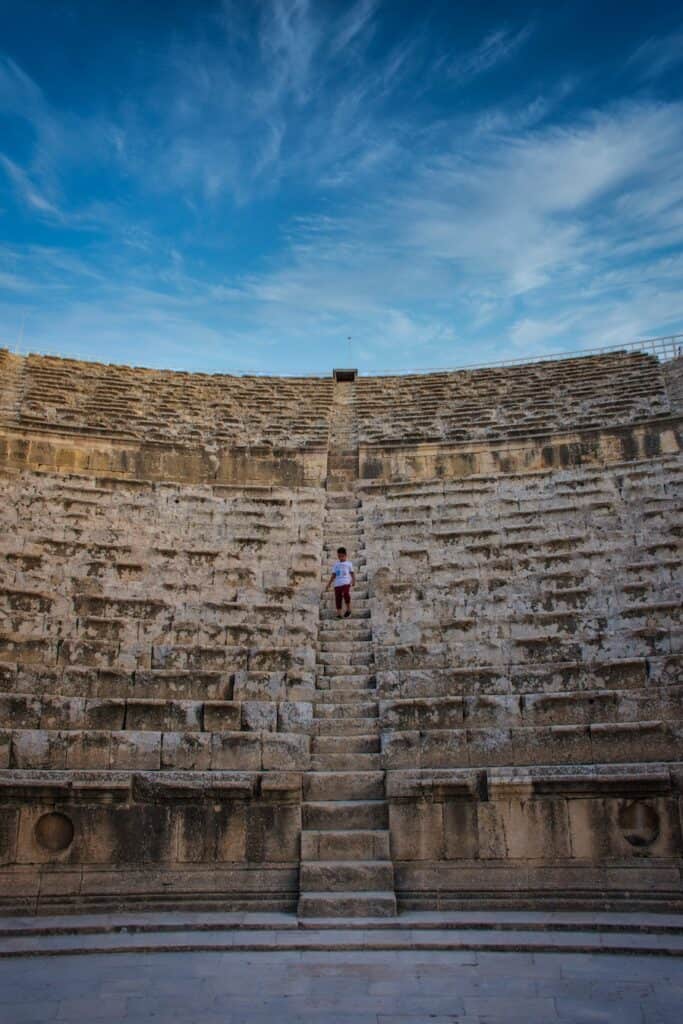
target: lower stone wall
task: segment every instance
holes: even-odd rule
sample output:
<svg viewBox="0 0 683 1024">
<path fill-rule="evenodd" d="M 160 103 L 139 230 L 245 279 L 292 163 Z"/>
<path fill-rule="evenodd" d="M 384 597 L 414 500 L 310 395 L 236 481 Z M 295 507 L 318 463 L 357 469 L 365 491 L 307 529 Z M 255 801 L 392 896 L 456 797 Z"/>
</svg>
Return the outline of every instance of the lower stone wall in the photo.
<svg viewBox="0 0 683 1024">
<path fill-rule="evenodd" d="M 683 764 L 659 765 L 596 766 L 592 769 L 570 768 L 491 769 L 479 771 L 400 771 L 387 773 L 391 836 L 398 902 L 402 909 L 456 909 L 468 906 L 605 908 L 627 902 L 630 909 L 652 907 L 683 908 L 682 868 Z"/>
<path fill-rule="evenodd" d="M 327 449 L 279 450 L 263 447 L 225 449 L 191 448 L 172 445 L 132 443 L 82 435 L 59 435 L 6 428 L 0 434 L 0 468 L 19 470 L 27 469 L 64 474 L 78 473 L 99 476 L 110 475 L 125 479 L 195 484 L 199 483 L 276 486 L 321 486 L 327 473 Z"/>
<path fill-rule="evenodd" d="M 171 910 L 186 904 L 194 909 L 294 910 L 298 893 L 299 841 L 301 826 L 301 776 L 297 773 L 164 773 L 51 773 L 5 772 L 0 787 L 0 913 L 81 912 L 91 909 L 142 908 Z"/>
<path fill-rule="evenodd" d="M 424 444 L 361 445 L 359 459 L 361 480 L 377 482 L 413 482 L 438 478 L 454 480 L 474 475 L 491 475 L 520 473 L 587 465 L 598 465 L 649 458 L 680 452 L 683 448 L 683 432 L 680 419 L 665 417 L 639 424 L 613 428 L 577 431 L 561 435 L 522 437 L 515 443 L 484 443 L 480 445 Z"/>
</svg>

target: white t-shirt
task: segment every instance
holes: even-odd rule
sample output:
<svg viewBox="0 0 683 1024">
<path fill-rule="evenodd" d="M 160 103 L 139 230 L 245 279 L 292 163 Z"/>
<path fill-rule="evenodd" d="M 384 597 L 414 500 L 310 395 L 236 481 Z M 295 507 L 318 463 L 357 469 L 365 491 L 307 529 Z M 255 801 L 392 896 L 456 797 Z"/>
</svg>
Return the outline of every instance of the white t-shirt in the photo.
<svg viewBox="0 0 683 1024">
<path fill-rule="evenodd" d="M 339 561 L 335 562 L 332 570 L 335 576 L 335 588 L 346 585 L 351 584 L 351 574 L 353 570 L 353 566 L 351 561 L 347 560 L 343 562 Z"/>
</svg>

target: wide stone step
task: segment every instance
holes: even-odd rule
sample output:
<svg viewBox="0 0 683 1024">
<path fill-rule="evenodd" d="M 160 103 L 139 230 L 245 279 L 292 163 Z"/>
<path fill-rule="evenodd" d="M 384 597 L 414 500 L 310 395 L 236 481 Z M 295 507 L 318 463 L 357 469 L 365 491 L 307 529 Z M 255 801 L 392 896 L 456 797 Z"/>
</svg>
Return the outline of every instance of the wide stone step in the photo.
<svg viewBox="0 0 683 1024">
<path fill-rule="evenodd" d="M 352 603 L 352 608 L 351 615 L 348 620 L 340 620 L 342 621 L 370 619 L 371 613 L 369 607 L 359 607 Z M 327 606 L 320 609 L 320 617 L 322 621 L 333 621 L 337 618 L 336 611 L 332 608 Z"/>
<path fill-rule="evenodd" d="M 313 757 L 322 754 L 359 754 L 370 753 L 375 754 L 380 752 L 380 740 L 379 735 L 358 735 L 352 736 L 347 735 L 343 736 L 312 736 L 311 747 Z"/>
<path fill-rule="evenodd" d="M 335 687 L 331 689 L 324 689 L 316 691 L 315 702 L 320 704 L 337 703 L 350 703 L 367 702 L 371 696 L 376 699 L 376 687 L 360 686 L 358 687 L 347 687 L 343 689 L 340 687 Z"/>
<path fill-rule="evenodd" d="M 372 641 L 372 630 L 366 622 L 354 622 L 353 620 L 339 621 L 336 618 L 330 621 L 321 622 L 319 626 L 318 636 L 320 641 L 324 642 L 328 640 L 333 640 L 342 638 L 347 639 Z"/>
<path fill-rule="evenodd" d="M 303 800 L 316 802 L 325 801 L 370 800 L 383 799 L 385 795 L 385 787 L 384 772 L 380 770 L 371 771 L 346 770 L 342 771 L 318 772 L 307 772 L 303 778 Z"/>
<path fill-rule="evenodd" d="M 325 672 L 319 677 L 325 683 L 320 688 L 324 690 L 330 690 L 368 688 L 376 688 L 376 682 L 374 674 L 363 670 L 338 673 L 331 670 L 334 666 L 325 666 Z"/>
<path fill-rule="evenodd" d="M 361 640 L 354 637 L 347 639 L 324 639 L 319 642 L 319 653 L 352 652 L 360 654 L 367 653 L 372 651 L 372 640 Z"/>
<path fill-rule="evenodd" d="M 324 719 L 314 720 L 312 732 L 316 735 L 321 736 L 349 736 L 374 733 L 379 734 L 379 718 L 374 718 L 357 718 L 335 719 Z"/>
<path fill-rule="evenodd" d="M 302 805 L 302 825 L 305 830 L 349 830 L 368 829 L 375 830 L 388 828 L 388 803 L 384 800 L 344 800 L 307 802 Z"/>
<path fill-rule="evenodd" d="M 396 895 L 390 891 L 382 892 L 358 892 L 354 893 L 308 892 L 300 896 L 297 915 L 302 918 L 385 917 L 392 917 L 396 915 Z"/>
<path fill-rule="evenodd" d="M 302 892 L 311 891 L 320 891 L 347 892 L 392 890 L 394 883 L 393 864 L 389 861 L 351 861 L 345 860 L 319 861 L 302 862 L 300 868 L 300 888 Z"/>
<path fill-rule="evenodd" d="M 390 859 L 390 834 L 388 830 L 344 830 L 332 831 L 312 830 L 301 832 L 301 860 L 306 861 L 381 861 Z"/>
<path fill-rule="evenodd" d="M 379 705 L 377 701 L 364 701 L 340 702 L 335 700 L 327 702 L 316 702 L 314 719 L 323 720 L 357 718 L 373 718 L 379 716 Z"/>
<path fill-rule="evenodd" d="M 319 651 L 317 660 L 319 664 L 344 666 L 347 665 L 368 665 L 372 663 L 373 659 L 373 653 L 371 647 L 359 650 L 354 649 L 345 651 Z"/>
<path fill-rule="evenodd" d="M 368 771 L 381 769 L 381 754 L 377 752 L 367 753 L 350 752 L 346 753 L 328 753 L 313 755 L 311 761 L 311 770 L 324 772 L 335 771 Z"/>
</svg>

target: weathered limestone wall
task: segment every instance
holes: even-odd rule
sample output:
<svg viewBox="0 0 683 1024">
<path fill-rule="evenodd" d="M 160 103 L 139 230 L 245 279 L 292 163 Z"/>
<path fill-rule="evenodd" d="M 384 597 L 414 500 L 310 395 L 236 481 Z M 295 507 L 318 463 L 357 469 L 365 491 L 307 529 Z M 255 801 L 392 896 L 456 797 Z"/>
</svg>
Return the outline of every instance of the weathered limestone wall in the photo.
<svg viewBox="0 0 683 1024">
<path fill-rule="evenodd" d="M 676 412 L 678 415 L 683 414 L 683 354 L 668 362 L 663 365 L 663 371 L 668 395 L 672 410 Z"/>
<path fill-rule="evenodd" d="M 0 467 L 111 475 L 140 480 L 300 486 L 320 486 L 326 475 L 328 413 L 333 384 L 330 379 L 236 377 L 156 371 L 36 356 L 20 357 L 0 348 Z"/>
<path fill-rule="evenodd" d="M 455 444 L 444 442 L 406 444 L 401 442 L 384 445 L 362 445 L 360 449 L 360 476 L 362 480 L 392 482 L 430 480 L 434 478 L 456 479 L 473 475 L 521 473 L 583 465 L 599 465 L 676 453 L 683 448 L 683 434 L 680 418 L 664 417 L 658 419 L 631 425 L 581 431 L 567 431 L 499 444 Z"/>
<path fill-rule="evenodd" d="M 144 902 L 150 905 L 187 899 L 232 906 L 291 907 L 297 895 L 302 772 L 309 766 L 323 492 L 319 490 L 148 483 L 26 472 L 2 477 L 0 585 L 0 905 L 11 909 Z"/>
<path fill-rule="evenodd" d="M 671 409 L 660 364 L 655 357 L 639 353 L 613 353 L 506 367 L 390 377 L 359 378 L 356 385 L 360 443 L 375 447 L 400 441 L 403 446 L 434 442 L 470 447 L 479 444 L 490 447 L 535 439 L 539 447 L 550 435 L 620 426 L 671 414 Z"/>
<path fill-rule="evenodd" d="M 366 484 L 363 490 L 383 755 L 398 894 L 402 906 L 446 907 L 469 901 L 580 903 L 592 899 L 682 902 L 683 754 L 683 562 L 681 551 L 683 460 L 673 456 L 638 462 L 540 472 L 388 485 Z"/>
</svg>

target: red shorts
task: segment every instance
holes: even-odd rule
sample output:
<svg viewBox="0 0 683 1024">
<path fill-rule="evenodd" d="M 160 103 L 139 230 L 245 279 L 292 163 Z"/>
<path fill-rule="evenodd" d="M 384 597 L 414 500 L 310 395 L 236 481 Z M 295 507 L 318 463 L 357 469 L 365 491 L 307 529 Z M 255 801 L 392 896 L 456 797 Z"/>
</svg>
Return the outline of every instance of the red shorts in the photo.
<svg viewBox="0 0 683 1024">
<path fill-rule="evenodd" d="M 348 607 L 350 604 L 350 584 L 349 584 L 334 587 L 336 609 L 339 610 L 342 608 L 342 597 Z"/>
</svg>

